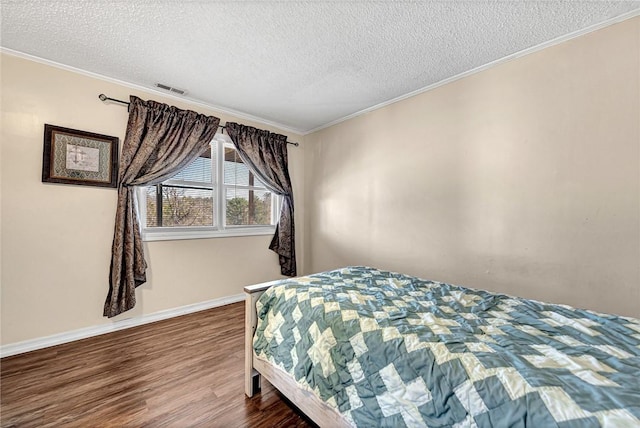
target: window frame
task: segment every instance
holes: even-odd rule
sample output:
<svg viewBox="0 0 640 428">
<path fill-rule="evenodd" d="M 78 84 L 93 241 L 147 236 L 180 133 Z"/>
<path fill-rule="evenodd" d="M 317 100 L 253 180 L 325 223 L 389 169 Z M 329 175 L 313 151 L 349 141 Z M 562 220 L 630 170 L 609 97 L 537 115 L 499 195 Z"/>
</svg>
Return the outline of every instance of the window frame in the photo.
<svg viewBox="0 0 640 428">
<path fill-rule="evenodd" d="M 171 186 L 186 186 L 190 188 L 211 189 L 213 193 L 214 205 L 214 226 L 186 226 L 164 227 L 146 227 L 146 220 L 147 208 L 146 201 L 146 194 L 148 186 L 138 186 L 135 193 L 137 210 L 140 222 L 141 236 L 143 241 L 182 240 L 242 236 L 274 235 L 282 203 L 282 197 L 263 187 L 258 186 L 230 185 L 224 183 L 224 151 L 225 147 L 235 148 L 229 137 L 223 134 L 217 133 L 211 143 L 215 143 L 216 156 L 211 156 L 212 182 L 210 187 L 204 186 L 202 182 L 194 182 L 169 179 L 162 183 Z M 272 195 L 271 219 L 273 223 L 269 225 L 226 225 L 226 188 L 234 188 L 261 191 L 268 190 Z"/>
</svg>

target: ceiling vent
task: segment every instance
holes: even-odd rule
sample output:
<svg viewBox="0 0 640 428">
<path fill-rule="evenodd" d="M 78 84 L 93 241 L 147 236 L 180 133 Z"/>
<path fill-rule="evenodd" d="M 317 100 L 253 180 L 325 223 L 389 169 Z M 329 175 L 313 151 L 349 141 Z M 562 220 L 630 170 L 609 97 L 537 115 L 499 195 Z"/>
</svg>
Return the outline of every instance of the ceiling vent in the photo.
<svg viewBox="0 0 640 428">
<path fill-rule="evenodd" d="M 186 90 L 180 89 L 164 84 L 160 83 L 156 83 L 156 85 L 155 86 L 159 88 L 170 92 L 176 94 L 180 95 L 184 95 L 188 92 Z"/>
</svg>

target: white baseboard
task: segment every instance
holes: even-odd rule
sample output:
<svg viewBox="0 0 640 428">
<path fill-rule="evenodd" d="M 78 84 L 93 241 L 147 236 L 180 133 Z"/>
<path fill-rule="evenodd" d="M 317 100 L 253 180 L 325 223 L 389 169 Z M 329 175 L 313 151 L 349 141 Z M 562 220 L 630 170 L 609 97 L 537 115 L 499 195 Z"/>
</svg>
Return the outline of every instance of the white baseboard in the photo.
<svg viewBox="0 0 640 428">
<path fill-rule="evenodd" d="M 88 327 L 67 332 L 6 345 L 0 347 L 0 358 L 6 357 L 74 341 L 117 331 L 183 315 L 242 301 L 246 300 L 244 294 L 238 294 L 207 301 L 135 317 L 118 321 L 108 324 Z"/>
</svg>

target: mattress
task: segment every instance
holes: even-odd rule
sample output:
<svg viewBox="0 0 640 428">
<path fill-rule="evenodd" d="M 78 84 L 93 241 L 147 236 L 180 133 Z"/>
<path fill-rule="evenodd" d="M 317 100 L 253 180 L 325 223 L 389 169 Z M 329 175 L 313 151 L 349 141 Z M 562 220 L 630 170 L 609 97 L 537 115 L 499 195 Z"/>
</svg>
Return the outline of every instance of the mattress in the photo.
<svg viewBox="0 0 640 428">
<path fill-rule="evenodd" d="M 304 389 L 309 391 L 340 412 L 348 424 L 360 427 L 403 427 L 444 426 L 463 427 L 508 426 L 557 427 L 640 426 L 640 320 L 541 302 L 426 280 L 367 267 L 348 267 L 342 269 L 280 281 L 263 294 L 257 304 L 258 324 L 253 343 L 256 356 L 285 372 Z"/>
</svg>

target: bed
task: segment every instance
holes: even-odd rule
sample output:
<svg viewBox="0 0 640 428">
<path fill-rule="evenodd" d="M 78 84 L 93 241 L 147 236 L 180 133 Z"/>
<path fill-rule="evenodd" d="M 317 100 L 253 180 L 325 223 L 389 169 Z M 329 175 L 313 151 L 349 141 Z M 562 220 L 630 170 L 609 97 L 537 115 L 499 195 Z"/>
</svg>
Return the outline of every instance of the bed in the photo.
<svg viewBox="0 0 640 428">
<path fill-rule="evenodd" d="M 327 272 L 246 287 L 246 340 L 245 392 L 250 397 L 258 390 L 261 375 L 277 388 L 295 405 L 320 426 L 397 427 L 443 426 L 462 427 L 508 426 L 557 427 L 640 426 L 640 320 L 451 285 L 372 268 L 355 266 Z"/>
</svg>

